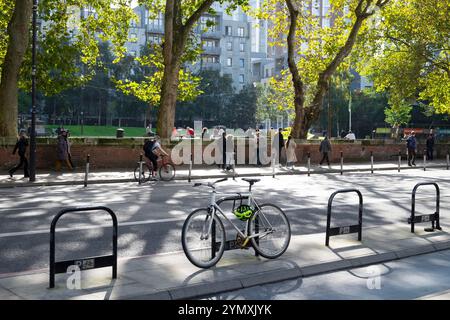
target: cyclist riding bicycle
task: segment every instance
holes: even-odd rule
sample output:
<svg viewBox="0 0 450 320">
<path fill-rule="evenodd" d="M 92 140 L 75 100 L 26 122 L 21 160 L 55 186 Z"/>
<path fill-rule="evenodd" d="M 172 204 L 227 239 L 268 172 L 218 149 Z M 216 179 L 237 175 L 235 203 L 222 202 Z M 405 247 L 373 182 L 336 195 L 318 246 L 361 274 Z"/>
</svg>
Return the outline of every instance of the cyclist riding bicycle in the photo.
<svg viewBox="0 0 450 320">
<path fill-rule="evenodd" d="M 152 171 L 151 175 L 154 180 L 156 178 L 157 166 L 157 161 L 159 156 L 168 156 L 168 153 L 162 148 L 159 140 L 160 140 L 159 136 L 154 136 L 145 142 L 143 149 L 146 157 L 151 161 L 152 165 Z"/>
</svg>

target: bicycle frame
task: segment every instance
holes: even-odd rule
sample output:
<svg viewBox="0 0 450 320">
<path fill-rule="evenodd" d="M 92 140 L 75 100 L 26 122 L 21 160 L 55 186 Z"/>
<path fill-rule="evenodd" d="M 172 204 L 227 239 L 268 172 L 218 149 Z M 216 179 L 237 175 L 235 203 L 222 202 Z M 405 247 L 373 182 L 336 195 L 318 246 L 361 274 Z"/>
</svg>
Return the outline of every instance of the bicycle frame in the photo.
<svg viewBox="0 0 450 320">
<path fill-rule="evenodd" d="M 272 226 L 269 221 L 265 217 L 263 213 L 261 216 L 266 222 L 270 226 L 270 230 L 265 232 L 259 233 L 253 235 L 247 236 L 248 232 L 248 228 L 249 224 L 247 223 L 245 227 L 245 234 L 227 217 L 216 201 L 216 191 L 213 191 L 212 193 L 210 205 L 209 205 L 208 209 L 211 213 L 211 217 L 206 235 L 202 235 L 205 233 L 206 220 L 202 232 L 201 240 L 207 240 L 212 230 L 212 224 L 217 211 L 222 215 L 229 224 L 237 231 L 240 236 L 248 241 L 249 239 L 258 237 L 262 237 L 266 235 L 274 232 Z M 248 198 L 248 204 L 249 206 L 253 204 L 257 210 L 254 213 L 250 219 L 262 209 L 260 207 L 253 197 L 252 192 L 246 193 L 237 193 L 238 199 L 243 199 Z M 222 200 L 227 198 L 223 198 Z"/>
</svg>

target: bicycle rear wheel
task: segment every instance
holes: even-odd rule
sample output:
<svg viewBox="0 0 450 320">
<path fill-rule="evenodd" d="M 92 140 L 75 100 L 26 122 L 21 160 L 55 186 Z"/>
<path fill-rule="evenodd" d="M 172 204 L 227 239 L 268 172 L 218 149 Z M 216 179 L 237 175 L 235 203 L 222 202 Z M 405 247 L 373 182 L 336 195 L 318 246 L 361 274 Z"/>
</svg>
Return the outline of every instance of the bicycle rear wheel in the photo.
<svg viewBox="0 0 450 320">
<path fill-rule="evenodd" d="M 264 204 L 260 206 L 260 210 L 253 215 L 248 221 L 248 229 L 250 235 L 261 233 L 270 232 L 265 235 L 253 238 L 251 238 L 251 242 L 256 252 L 262 256 L 269 259 L 274 259 L 282 255 L 288 248 L 291 236 L 290 224 L 285 213 L 278 207 L 272 204 Z"/>
<path fill-rule="evenodd" d="M 212 216 L 208 209 L 197 209 L 190 214 L 184 223 L 182 231 L 182 246 L 185 254 L 191 263 L 200 268 L 208 268 L 214 266 L 220 259 L 224 251 L 225 245 L 225 232 L 223 224 L 220 219 L 215 215 L 214 218 L 211 234 L 207 235 L 208 229 L 210 225 Z M 213 237 L 215 234 L 215 244 L 213 247 Z"/>
<path fill-rule="evenodd" d="M 172 164 L 168 163 L 160 167 L 159 172 L 159 173 L 161 180 L 165 181 L 169 181 L 174 179 L 175 175 L 175 168 Z"/>
<path fill-rule="evenodd" d="M 150 180 L 151 175 L 151 171 L 147 164 L 145 162 L 142 166 L 141 177 L 141 181 L 145 182 Z M 139 181 L 139 165 L 135 168 L 134 173 L 134 177 L 135 181 Z"/>
</svg>

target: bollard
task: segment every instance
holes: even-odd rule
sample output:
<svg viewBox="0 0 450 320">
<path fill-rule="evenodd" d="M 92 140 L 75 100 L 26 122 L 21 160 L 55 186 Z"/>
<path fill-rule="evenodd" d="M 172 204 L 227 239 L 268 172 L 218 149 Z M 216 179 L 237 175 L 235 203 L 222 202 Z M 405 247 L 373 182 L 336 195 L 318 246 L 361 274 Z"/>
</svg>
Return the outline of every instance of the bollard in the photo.
<svg viewBox="0 0 450 320">
<path fill-rule="evenodd" d="M 272 168 L 272 177 L 275 178 L 275 153 L 273 153 L 272 156 L 272 164 L 271 162 Z"/>
<path fill-rule="evenodd" d="M 449 152 L 447 152 L 446 159 L 446 169 L 449 170 L 450 160 L 450 156 Z"/>
<path fill-rule="evenodd" d="M 340 174 L 343 175 L 343 153 L 341 150 L 341 170 Z"/>
<path fill-rule="evenodd" d="M 236 180 L 236 176 L 235 165 L 234 155 L 233 153 L 232 166 L 233 174 L 233 178 L 234 182 Z"/>
<path fill-rule="evenodd" d="M 143 162 L 143 155 L 141 152 L 140 156 L 139 167 L 139 176 L 138 183 L 140 186 L 142 182 L 142 178 Z"/>
<path fill-rule="evenodd" d="M 193 162 L 192 159 L 193 155 L 192 157 L 192 153 L 191 152 L 189 167 L 188 182 L 191 182 L 191 175 Z"/>
<path fill-rule="evenodd" d="M 426 150 L 424 150 L 423 159 L 423 170 L 426 171 Z"/>
<path fill-rule="evenodd" d="M 307 162 L 308 176 L 310 176 L 311 159 L 311 157 L 310 153 L 309 151 L 307 155 L 308 159 L 307 157 Z"/>
<path fill-rule="evenodd" d="M 401 151 L 399 151 L 398 154 L 398 172 L 402 171 L 401 170 Z"/>
<path fill-rule="evenodd" d="M 371 162 L 371 172 L 373 175 L 374 171 L 374 162 L 373 151 L 371 151 L 371 156 L 370 154 Z"/>
<path fill-rule="evenodd" d="M 84 187 L 87 187 L 88 183 L 88 178 L 90 166 L 90 156 L 88 153 L 86 160 L 85 179 L 84 177 Z"/>
</svg>

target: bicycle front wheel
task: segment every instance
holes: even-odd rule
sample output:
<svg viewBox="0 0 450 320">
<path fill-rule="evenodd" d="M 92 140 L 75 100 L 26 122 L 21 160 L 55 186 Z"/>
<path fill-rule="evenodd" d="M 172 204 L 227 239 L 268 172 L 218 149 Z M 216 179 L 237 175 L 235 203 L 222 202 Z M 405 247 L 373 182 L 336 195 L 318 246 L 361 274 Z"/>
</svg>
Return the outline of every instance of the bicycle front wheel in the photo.
<svg viewBox="0 0 450 320">
<path fill-rule="evenodd" d="M 225 245 L 225 232 L 223 224 L 219 218 L 215 215 L 212 222 L 212 216 L 208 209 L 197 209 L 190 214 L 184 223 L 182 231 L 182 245 L 186 256 L 192 264 L 200 268 L 208 268 L 214 266 L 220 259 L 224 251 Z M 209 235 L 207 231 L 211 231 Z"/>
<path fill-rule="evenodd" d="M 282 255 L 288 248 L 291 236 L 290 224 L 285 213 L 277 206 L 270 204 L 264 204 L 260 206 L 260 210 L 253 215 L 248 221 L 248 229 L 250 235 L 261 234 L 257 237 L 251 238 L 251 243 L 257 253 L 266 258 L 270 259 L 274 259 Z"/>
<path fill-rule="evenodd" d="M 142 167 L 141 176 L 141 181 L 144 182 L 149 180 L 151 175 L 151 171 L 150 169 L 146 163 L 143 163 Z M 139 181 L 139 170 L 140 166 L 138 165 L 135 169 L 134 171 L 134 175 L 135 181 Z"/>
<path fill-rule="evenodd" d="M 160 167 L 159 172 L 159 173 L 161 180 L 166 181 L 170 181 L 174 179 L 175 175 L 175 168 L 172 164 L 168 163 Z"/>
</svg>

